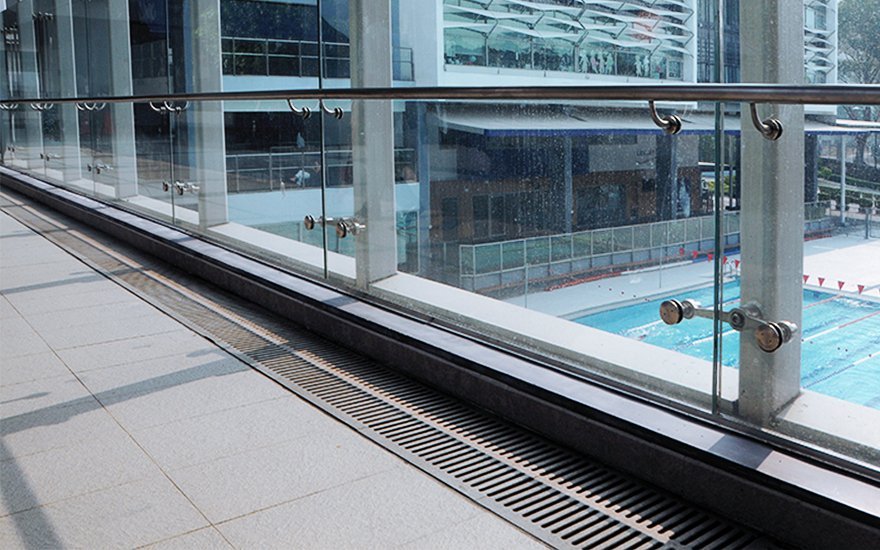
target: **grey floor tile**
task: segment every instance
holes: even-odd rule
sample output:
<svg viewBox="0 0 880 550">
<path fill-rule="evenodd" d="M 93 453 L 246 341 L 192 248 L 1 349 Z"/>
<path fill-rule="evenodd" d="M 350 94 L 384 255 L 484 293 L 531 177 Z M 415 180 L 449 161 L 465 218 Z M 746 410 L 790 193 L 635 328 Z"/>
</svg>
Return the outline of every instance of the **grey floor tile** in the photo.
<svg viewBox="0 0 880 550">
<path fill-rule="evenodd" d="M 262 448 L 269 447 L 316 431 L 334 428 L 338 422 L 295 396 L 286 397 L 224 410 L 214 413 L 170 423 L 132 433 L 138 442 L 164 469 L 176 469 Z"/>
<path fill-rule="evenodd" d="M 4 548 L 133 548 L 206 527 L 207 521 L 164 476 L 157 474 L 140 481 L 72 498 L 46 506 L 0 518 L 0 545 Z"/>
<path fill-rule="evenodd" d="M 124 434 L 123 430 L 93 397 L 76 400 L 73 404 L 64 403 L 60 405 L 52 406 L 4 419 L 0 425 L 0 434 L 3 438 L 4 444 L 0 451 L 0 460 L 24 456 L 68 446 L 113 434 L 120 435 Z"/>
<path fill-rule="evenodd" d="M 159 470 L 154 464 L 126 435 L 117 433 L 100 437 L 69 446 L 0 462 L 0 515 L 5 515 L 52 503 L 76 496 L 153 476 Z"/>
<path fill-rule="evenodd" d="M 425 475 L 409 467 L 402 467 L 334 488 L 218 525 L 218 529 L 238 548 L 284 547 L 294 541 L 299 548 L 390 548 L 461 522 L 481 512 L 474 504 Z"/>
<path fill-rule="evenodd" d="M 400 547 L 409 550 L 456 550 L 473 548 L 506 550 L 511 549 L 547 549 L 547 546 L 500 518 L 488 512 L 484 512 L 465 521 L 408 542 Z"/>
<path fill-rule="evenodd" d="M 23 318 L 9 318 L 0 321 L 0 354 L 4 359 L 27 355 L 40 354 L 52 351 L 47 344 L 28 324 Z"/>
<path fill-rule="evenodd" d="M 35 267 L 53 263 L 66 263 L 73 259 L 70 255 L 56 247 L 48 244 L 46 240 L 40 237 L 34 237 L 33 239 L 23 238 L 14 244 L 8 244 L 4 245 L 2 265 L 8 267 L 30 266 Z"/>
<path fill-rule="evenodd" d="M 67 327 L 50 330 L 44 330 L 40 333 L 50 347 L 56 350 L 111 341 L 127 339 L 148 334 L 156 334 L 184 330 L 182 326 L 170 317 L 151 313 L 146 315 L 128 319 L 121 323 L 115 319 L 107 319 L 92 323 L 78 324 Z"/>
<path fill-rule="evenodd" d="M 72 287 L 87 283 L 107 281 L 107 279 L 68 256 L 66 260 L 60 260 L 36 265 L 16 266 L 0 265 L 0 292 L 7 294 L 17 294 L 60 287 Z"/>
<path fill-rule="evenodd" d="M 20 314 L 4 296 L 0 296 L 0 326 L 2 326 L 2 320 L 12 318 L 20 318 Z"/>
<path fill-rule="evenodd" d="M 203 337 L 189 331 L 176 331 L 168 333 L 140 336 L 128 339 L 59 350 L 56 352 L 71 370 L 77 373 L 123 364 L 134 363 L 152 359 L 173 356 L 185 357 L 221 353 L 219 349 Z"/>
<path fill-rule="evenodd" d="M 169 474 L 175 482 L 214 523 L 240 516 L 378 473 L 399 467 L 401 461 L 377 447 L 343 425 L 328 429 L 278 445 L 179 470 L 172 470 Z"/>
<path fill-rule="evenodd" d="M 11 385 L 0 386 L 0 418 L 6 419 L 23 414 L 45 409 L 49 407 L 75 404 L 84 399 L 92 399 L 90 393 L 73 375 L 68 373 L 67 375 Z"/>
<path fill-rule="evenodd" d="M 23 292 L 5 294 L 6 298 L 25 316 L 30 315 L 91 306 L 101 304 L 109 304 L 139 301 L 135 296 L 121 287 L 110 282 L 104 283 L 97 281 L 92 282 L 35 289 Z"/>
<path fill-rule="evenodd" d="M 129 353 L 129 362 L 99 369 L 92 369 L 77 373 L 79 377 L 88 389 L 95 394 L 123 394 L 146 393 L 171 387 L 186 382 L 214 376 L 222 376 L 236 372 L 251 371 L 249 367 L 221 350 L 214 348 L 203 353 L 182 355 L 178 354 L 138 361 L 137 354 Z"/>
<path fill-rule="evenodd" d="M 208 550 L 228 548 L 233 548 L 215 528 L 209 527 L 154 544 L 146 547 L 151 550 Z"/>
<path fill-rule="evenodd" d="M 0 368 L 0 386 L 11 385 L 61 376 L 70 376 L 70 371 L 54 352 L 45 352 L 43 353 L 13 357 L 2 356 L 2 368 Z M 4 353 L 1 348 L 0 353 Z"/>
<path fill-rule="evenodd" d="M 111 304 L 98 304 L 72 309 L 68 309 L 38 314 L 31 314 L 27 316 L 27 321 L 38 333 L 52 332 L 66 329 L 72 326 L 108 322 L 124 323 L 131 319 L 152 315 L 168 317 L 148 303 L 138 300 L 128 302 Z"/>
<path fill-rule="evenodd" d="M 187 368 L 140 383 L 122 387 L 115 391 L 101 392 L 95 395 L 127 430 L 134 431 L 207 414 L 234 407 L 289 396 L 288 392 L 251 369 L 242 370 L 242 365 L 232 358 Z"/>
</svg>

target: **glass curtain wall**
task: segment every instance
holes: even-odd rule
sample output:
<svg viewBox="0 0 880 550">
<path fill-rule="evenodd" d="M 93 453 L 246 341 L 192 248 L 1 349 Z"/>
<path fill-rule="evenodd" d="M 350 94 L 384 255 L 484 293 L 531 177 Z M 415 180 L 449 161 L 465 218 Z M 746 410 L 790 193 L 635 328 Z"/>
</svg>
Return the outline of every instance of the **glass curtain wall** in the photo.
<svg viewBox="0 0 880 550">
<path fill-rule="evenodd" d="M 559 100 L 551 90 L 561 83 L 578 86 L 703 81 L 805 84 L 821 71 L 826 82 L 880 81 L 851 63 L 880 50 L 855 27 L 868 0 L 802 2 L 672 0 L 651 6 L 616 2 L 461 2 L 169 0 L 30 0 L 8 3 L 3 15 L 3 99 L 28 98 L 26 105 L 1 102 L 3 165 L 136 211 L 358 296 L 431 317 L 439 325 L 537 357 L 536 368 L 559 368 L 760 435 L 785 438 L 879 467 L 872 426 L 880 425 L 880 338 L 877 197 L 880 193 L 877 165 L 878 105 L 755 105 L 731 103 L 662 100 L 653 116 L 647 100 Z M 371 87 L 405 90 L 412 85 L 437 88 L 437 99 L 286 100 L 185 101 L 172 94 Z M 548 98 L 525 101 L 442 98 L 445 86 L 542 86 Z M 167 95 L 167 102 L 101 103 L 101 96 Z M 80 98 L 79 104 L 43 101 L 61 97 Z M 783 135 L 773 138 L 773 119 L 780 120 Z M 772 49 L 766 32 L 782 36 Z"/>
</svg>

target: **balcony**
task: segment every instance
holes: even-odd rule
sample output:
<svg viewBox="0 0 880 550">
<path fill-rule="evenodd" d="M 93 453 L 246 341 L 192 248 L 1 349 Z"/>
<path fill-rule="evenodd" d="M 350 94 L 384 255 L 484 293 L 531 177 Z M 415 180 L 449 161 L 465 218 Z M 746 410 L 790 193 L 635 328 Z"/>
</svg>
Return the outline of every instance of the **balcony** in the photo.
<svg viewBox="0 0 880 550">
<path fill-rule="evenodd" d="M 249 367 L 210 367 L 211 383 L 242 373 L 267 377 L 549 545 L 587 547 L 596 542 L 695 545 L 712 534 L 793 545 L 863 545 L 879 532 L 880 391 L 874 382 L 880 367 L 880 228 L 878 222 L 877 122 L 837 120 L 844 107 L 870 115 L 880 102 L 877 85 L 803 85 L 802 41 L 792 33 L 783 46 L 761 38 L 766 30 L 743 12 L 742 75 L 756 84 L 671 84 L 567 86 L 396 87 L 392 38 L 389 14 L 379 9 L 352 13 L 350 42 L 252 41 L 184 29 L 181 40 L 195 53 L 188 66 L 168 71 L 167 88 L 187 90 L 137 95 L 133 48 L 115 47 L 111 74 L 93 73 L 50 47 L 70 38 L 93 58 L 107 53 L 64 34 L 75 18 L 60 12 L 33 18 L 17 4 L 3 15 L 16 23 L 0 108 L 4 211 L 232 353 Z M 232 490 L 196 506 L 213 527 L 263 509 L 279 505 L 269 465 L 249 507 L 232 510 L 238 497 Z M 57 354 L 95 335 L 56 329 L 60 320 L 13 315 L 18 325 L 45 321 L 43 336 L 64 341 L 40 352 Z M 280 77 L 269 89 L 223 91 L 224 75 Z M 284 78 L 319 75 L 350 78 L 351 87 L 296 88 Z M 105 330 L 127 344 L 138 337 L 111 308 L 101 308 Z M 184 331 L 164 318 L 132 322 L 134 331 Z M 72 288 L 95 273 L 51 272 L 52 283 Z M 36 495 L 10 514 L 47 509 L 54 500 Z M 441 58 L 446 45 L 439 38 L 410 59 Z M 573 7 L 509 1 L 523 9 L 569 13 Z M 40 286 L 40 260 L 14 272 Z M 200 399 L 182 391 L 159 415 Z M 601 494 L 578 482 L 615 475 Z M 272 399 L 271 389 L 255 391 L 242 406 Z M 149 379 L 131 381 L 133 393 L 153 394 Z M 35 237 L 3 217 L 13 239 Z M 82 399 L 115 400 L 96 385 Z M 188 349 L 197 364 L 216 347 Z M 593 514 L 614 519 L 594 533 Z M 40 398 L 42 379 L 19 401 Z M 255 463 L 284 462 L 291 449 Z M 204 477 L 190 491 L 214 491 Z M 109 35 L 112 44 L 129 44 L 126 36 Z M 201 5 L 192 16 L 217 17 Z M 65 316 L 91 315 L 74 306 Z"/>
</svg>

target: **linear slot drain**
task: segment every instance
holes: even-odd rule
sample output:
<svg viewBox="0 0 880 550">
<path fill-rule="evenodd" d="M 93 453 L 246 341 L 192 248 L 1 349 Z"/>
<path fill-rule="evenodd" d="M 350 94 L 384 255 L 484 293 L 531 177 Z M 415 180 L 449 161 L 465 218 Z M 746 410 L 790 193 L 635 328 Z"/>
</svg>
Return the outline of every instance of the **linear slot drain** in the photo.
<svg viewBox="0 0 880 550">
<path fill-rule="evenodd" d="M 310 402 L 339 418 L 386 448 L 553 547 L 590 548 L 724 548 L 767 547 L 767 541 L 755 533 L 554 444 L 534 434 L 439 393 L 374 362 L 291 326 L 289 322 L 227 296 L 164 265 L 134 253 L 137 261 L 118 252 L 125 247 L 114 243 L 112 249 L 54 220 L 28 206 L 10 203 L 8 196 L 2 210 L 213 341 Z M 175 282 L 186 279 L 186 288 Z"/>
</svg>

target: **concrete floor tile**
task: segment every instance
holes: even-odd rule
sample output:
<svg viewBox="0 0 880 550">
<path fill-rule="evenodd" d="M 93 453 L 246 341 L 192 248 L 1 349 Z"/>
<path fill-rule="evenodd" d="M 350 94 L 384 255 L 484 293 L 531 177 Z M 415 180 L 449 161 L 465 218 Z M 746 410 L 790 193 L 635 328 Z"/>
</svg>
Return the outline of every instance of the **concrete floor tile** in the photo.
<svg viewBox="0 0 880 550">
<path fill-rule="evenodd" d="M 117 365 L 140 362 L 156 358 L 175 356 L 180 357 L 222 353 L 216 346 L 204 338 L 190 331 L 175 331 L 175 332 L 141 336 L 128 339 L 58 350 L 57 354 L 73 372 L 79 373 Z"/>
<path fill-rule="evenodd" d="M 180 354 L 142 360 L 136 360 L 136 355 L 129 352 L 129 362 L 104 368 L 88 370 L 78 373 L 79 378 L 92 393 L 104 396 L 111 394 L 126 394 L 147 393 L 168 388 L 180 383 L 215 376 L 221 376 L 236 372 L 244 372 L 250 368 L 221 350 L 213 349 L 203 353 L 180 356 Z"/>
<path fill-rule="evenodd" d="M 28 324 L 23 318 L 9 318 L 0 321 L 0 354 L 4 359 L 21 356 L 46 353 L 51 351 L 48 345 Z"/>
<path fill-rule="evenodd" d="M 13 357 L 2 357 L 3 364 L 0 370 L 0 386 L 11 385 L 62 376 L 70 376 L 70 371 L 64 363 L 52 351 L 43 353 Z"/>
<path fill-rule="evenodd" d="M 5 319 L 14 318 L 19 318 L 22 316 L 20 314 L 4 296 L 0 296 L 0 322 Z"/>
<path fill-rule="evenodd" d="M 97 322 L 85 324 L 79 324 L 51 330 L 42 330 L 40 334 L 51 347 L 56 350 L 131 338 L 148 334 L 157 334 L 187 329 L 168 316 L 151 314 L 141 316 L 128 319 L 121 323 L 116 319 L 105 319 Z"/>
<path fill-rule="evenodd" d="M 66 260 L 47 262 L 39 265 L 11 266 L 0 264 L 0 292 L 7 294 L 16 294 L 66 286 L 74 286 L 86 283 L 91 283 L 108 280 L 107 279 L 68 256 Z"/>
<path fill-rule="evenodd" d="M 46 264 L 57 263 L 65 263 L 73 259 L 73 258 L 41 237 L 35 236 L 32 240 L 24 237 L 14 244 L 4 244 L 2 266 L 7 267 L 16 267 L 27 266 L 35 268 Z"/>
<path fill-rule="evenodd" d="M 5 296 L 24 316 L 97 305 L 139 301 L 139 299 L 121 287 L 108 281 L 105 283 L 95 281 L 76 285 L 61 286 L 37 289 L 25 292 L 4 294 Z"/>
<path fill-rule="evenodd" d="M 225 359 L 187 368 L 138 383 L 121 387 L 114 391 L 101 392 L 95 395 L 127 430 L 134 431 L 211 413 L 238 406 L 286 397 L 289 393 L 267 378 L 250 369 L 244 370 L 242 364 L 233 359 Z"/>
<path fill-rule="evenodd" d="M 157 543 L 146 547 L 150 550 L 211 550 L 225 548 L 233 548 L 215 528 L 209 527 Z"/>
<path fill-rule="evenodd" d="M 49 407 L 74 404 L 83 399 L 92 399 L 90 393 L 72 374 L 69 373 L 65 376 L 61 376 L 17 384 L 0 386 L 0 418 L 6 419 L 26 413 L 45 409 Z"/>
<path fill-rule="evenodd" d="M 465 521 L 410 541 L 399 548 L 410 550 L 430 549 L 435 550 L 458 550 L 468 548 L 495 549 L 512 549 L 547 550 L 547 546 L 504 520 L 488 512 L 484 512 Z"/>
<path fill-rule="evenodd" d="M 0 544 L 4 548 L 134 548 L 205 527 L 208 522 L 164 476 L 157 474 L 147 479 L 72 498 L 46 506 L 0 518 Z"/>
<path fill-rule="evenodd" d="M 258 449 L 208 463 L 169 472 L 171 478 L 209 519 L 215 523 L 234 518 L 378 473 L 398 468 L 401 462 L 349 429 L 337 425 L 336 427 L 267 448 Z"/>
<path fill-rule="evenodd" d="M 291 396 L 234 408 L 138 431 L 132 434 L 141 446 L 165 469 L 177 469 L 279 444 L 317 431 L 337 428 L 338 422 L 299 398 Z"/>
<path fill-rule="evenodd" d="M 110 304 L 100 304 L 39 314 L 31 314 L 27 316 L 28 323 L 39 333 L 51 332 L 77 325 L 93 324 L 112 321 L 122 323 L 134 318 L 155 315 L 163 318 L 167 316 L 147 303 L 139 300 L 129 302 Z"/>
<path fill-rule="evenodd" d="M 103 434 L 103 436 L 76 444 L 35 454 L 0 461 L 0 515 L 5 515 L 56 502 L 61 500 L 153 476 L 159 470 L 126 434 Z"/>
<path fill-rule="evenodd" d="M 218 529 L 238 548 L 284 547 L 292 543 L 302 548 L 390 548 L 459 523 L 482 511 L 471 502 L 425 475 L 411 468 L 403 467 L 362 479 L 218 525 Z"/>
<path fill-rule="evenodd" d="M 111 434 L 120 435 L 125 432 L 92 396 L 68 404 L 56 405 L 4 419 L 0 425 L 0 434 L 3 438 L 4 445 L 0 450 L 0 460 L 24 456 L 72 445 Z"/>
</svg>

